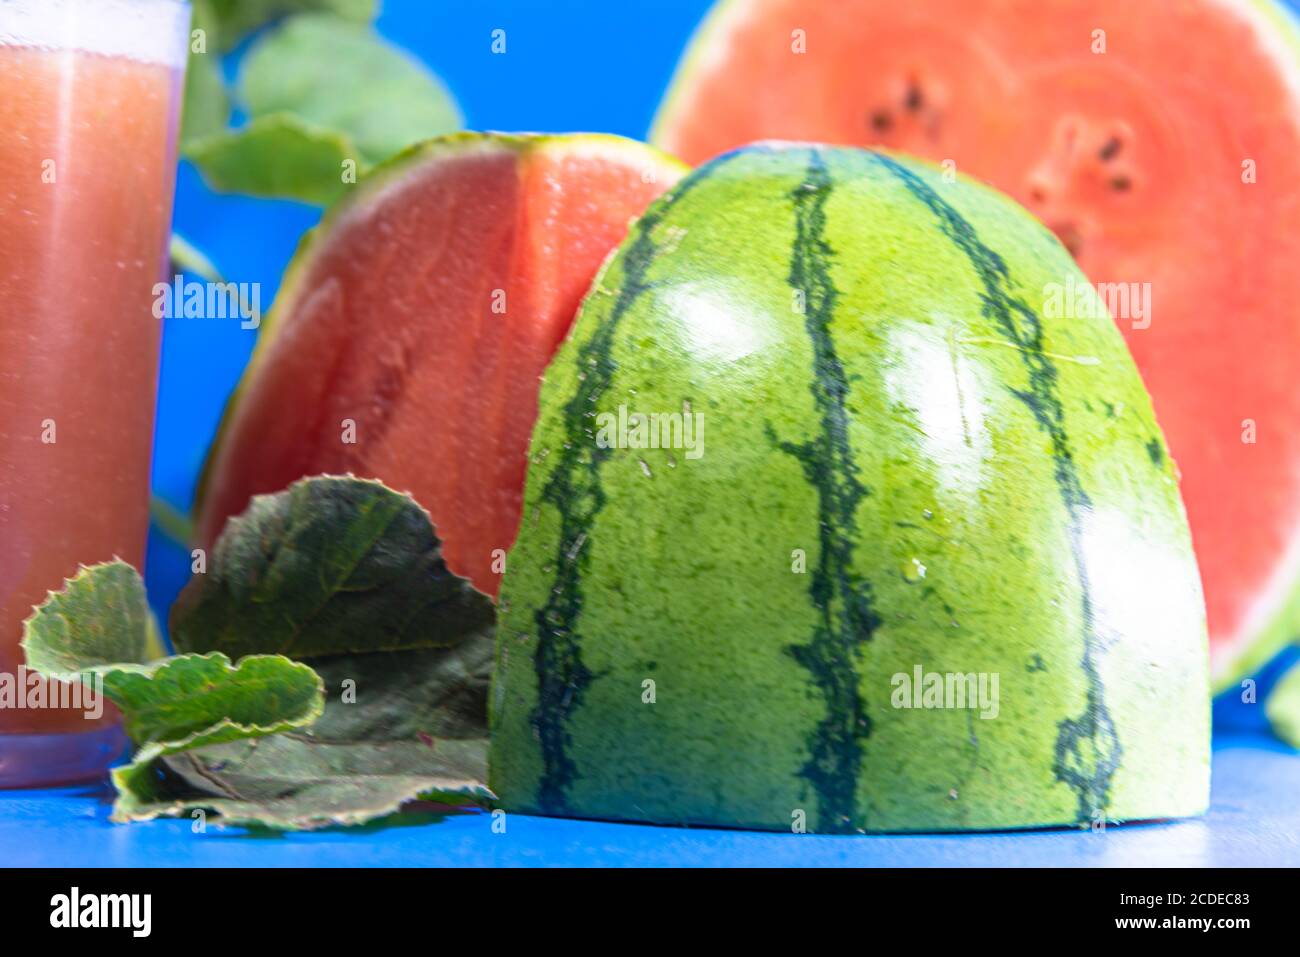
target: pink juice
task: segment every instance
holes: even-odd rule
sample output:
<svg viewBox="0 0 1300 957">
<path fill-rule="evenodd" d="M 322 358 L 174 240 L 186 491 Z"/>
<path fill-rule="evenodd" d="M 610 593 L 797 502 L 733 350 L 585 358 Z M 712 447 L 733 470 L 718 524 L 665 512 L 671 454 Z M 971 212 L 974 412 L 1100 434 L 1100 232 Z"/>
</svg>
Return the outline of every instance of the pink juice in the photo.
<svg viewBox="0 0 1300 957">
<path fill-rule="evenodd" d="M 20 675 L 22 622 L 45 596 L 84 565 L 120 557 L 142 570 L 148 522 L 150 453 L 162 323 L 153 316 L 153 287 L 164 275 L 175 173 L 175 139 L 190 10 L 177 0 L 0 0 L 0 675 Z M 122 741 L 111 706 L 97 719 L 84 710 L 0 706 L 0 787 L 94 776 L 120 753 Z"/>
</svg>

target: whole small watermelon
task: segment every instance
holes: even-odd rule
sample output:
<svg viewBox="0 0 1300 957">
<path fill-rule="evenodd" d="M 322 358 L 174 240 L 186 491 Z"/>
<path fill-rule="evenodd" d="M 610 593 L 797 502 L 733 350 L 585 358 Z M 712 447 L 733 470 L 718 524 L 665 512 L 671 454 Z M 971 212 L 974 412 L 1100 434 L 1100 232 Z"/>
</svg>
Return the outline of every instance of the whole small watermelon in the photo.
<svg viewBox="0 0 1300 957">
<path fill-rule="evenodd" d="M 1058 240 L 1010 199 L 914 160 L 860 149 L 765 143 L 728 154 L 700 168 L 651 207 L 601 273 L 545 379 L 531 448 L 521 532 L 507 562 L 492 700 L 491 784 L 507 809 L 594 818 L 828 832 L 1010 828 L 1185 816 L 1203 812 L 1208 800 L 1209 702 L 1204 607 L 1174 465 L 1123 340 Z"/>
</svg>

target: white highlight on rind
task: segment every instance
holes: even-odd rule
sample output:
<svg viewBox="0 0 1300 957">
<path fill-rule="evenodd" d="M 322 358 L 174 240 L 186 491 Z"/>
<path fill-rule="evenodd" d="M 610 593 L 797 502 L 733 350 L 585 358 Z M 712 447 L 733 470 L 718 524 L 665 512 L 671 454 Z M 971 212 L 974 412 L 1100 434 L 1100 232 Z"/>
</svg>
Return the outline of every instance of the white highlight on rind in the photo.
<svg viewBox="0 0 1300 957">
<path fill-rule="evenodd" d="M 179 70 L 184 68 L 189 46 L 190 7 L 187 0 L 0 0 L 0 46 L 18 46 L 54 50 L 74 50 L 159 64 Z"/>
</svg>

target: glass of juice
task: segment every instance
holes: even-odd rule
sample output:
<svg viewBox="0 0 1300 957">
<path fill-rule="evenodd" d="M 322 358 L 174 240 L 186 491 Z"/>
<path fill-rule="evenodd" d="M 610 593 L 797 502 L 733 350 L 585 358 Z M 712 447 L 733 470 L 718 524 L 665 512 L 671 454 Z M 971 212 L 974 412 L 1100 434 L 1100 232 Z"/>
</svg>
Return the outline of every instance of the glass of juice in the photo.
<svg viewBox="0 0 1300 957">
<path fill-rule="evenodd" d="M 186 0 L 0 0 L 0 788 L 65 783 L 96 778 L 122 754 L 126 741 L 112 706 L 50 707 L 59 695 L 34 693 L 39 681 L 22 666 L 22 623 L 46 596 L 85 566 L 119 557 L 142 570 L 147 532 L 151 446 L 162 328 L 153 311 L 153 287 L 164 277 L 175 179 L 176 134 L 191 15 Z"/>
</svg>

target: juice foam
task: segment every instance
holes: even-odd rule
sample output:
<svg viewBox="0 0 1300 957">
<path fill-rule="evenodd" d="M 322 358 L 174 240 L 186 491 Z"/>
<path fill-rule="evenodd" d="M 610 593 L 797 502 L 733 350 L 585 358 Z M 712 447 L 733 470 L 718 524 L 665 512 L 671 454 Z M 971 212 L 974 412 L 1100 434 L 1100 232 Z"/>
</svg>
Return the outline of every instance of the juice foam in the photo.
<svg viewBox="0 0 1300 957">
<path fill-rule="evenodd" d="M 22 46 L 53 50 L 73 50 L 157 64 L 176 69 L 184 69 L 191 10 L 186 0 L 0 0 L 0 46 Z"/>
</svg>

